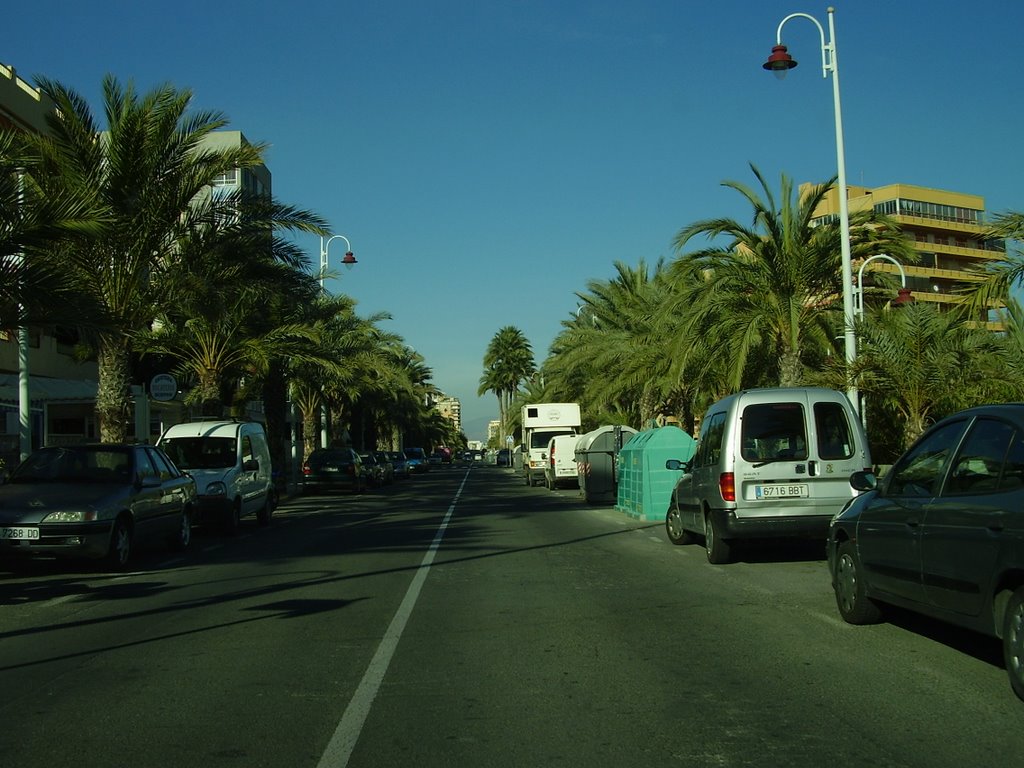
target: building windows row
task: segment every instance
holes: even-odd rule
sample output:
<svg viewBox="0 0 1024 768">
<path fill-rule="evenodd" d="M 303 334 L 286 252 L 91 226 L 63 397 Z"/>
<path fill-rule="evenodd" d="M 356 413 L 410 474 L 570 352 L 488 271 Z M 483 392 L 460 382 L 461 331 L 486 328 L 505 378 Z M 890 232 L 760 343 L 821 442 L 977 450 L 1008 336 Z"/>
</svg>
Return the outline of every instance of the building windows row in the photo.
<svg viewBox="0 0 1024 768">
<path fill-rule="evenodd" d="M 983 224 L 983 211 L 962 207 L 902 198 L 884 201 L 874 206 L 874 211 L 892 216 L 899 215 L 907 215 L 944 221 L 979 225 Z"/>
</svg>

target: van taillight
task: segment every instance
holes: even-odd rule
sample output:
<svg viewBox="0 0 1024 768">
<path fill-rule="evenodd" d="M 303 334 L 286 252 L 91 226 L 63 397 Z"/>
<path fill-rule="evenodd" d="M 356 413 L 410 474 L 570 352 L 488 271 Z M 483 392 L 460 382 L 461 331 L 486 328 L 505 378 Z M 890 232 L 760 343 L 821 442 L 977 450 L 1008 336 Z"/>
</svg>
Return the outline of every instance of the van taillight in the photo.
<svg viewBox="0 0 1024 768">
<path fill-rule="evenodd" d="M 730 472 L 728 473 L 722 473 L 719 480 L 721 496 L 725 502 L 736 502 L 735 474 Z"/>
<path fill-rule="evenodd" d="M 302 471 L 303 475 L 310 475 L 312 472 L 308 464 L 309 463 L 304 463 L 302 467 Z"/>
<path fill-rule="evenodd" d="M 553 470 L 555 466 L 555 449 L 553 444 L 552 446 L 549 459 L 550 459 L 550 466 Z"/>
</svg>

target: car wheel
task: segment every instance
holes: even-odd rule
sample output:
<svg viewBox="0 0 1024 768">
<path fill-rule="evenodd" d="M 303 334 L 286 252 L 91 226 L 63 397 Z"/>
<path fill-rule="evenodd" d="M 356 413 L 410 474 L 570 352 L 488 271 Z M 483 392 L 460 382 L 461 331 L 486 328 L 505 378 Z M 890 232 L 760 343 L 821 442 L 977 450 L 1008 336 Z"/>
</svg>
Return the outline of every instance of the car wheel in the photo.
<svg viewBox="0 0 1024 768">
<path fill-rule="evenodd" d="M 257 512 L 257 521 L 259 525 L 266 526 L 270 524 L 273 511 L 273 507 L 271 495 L 268 491 L 268 494 L 264 504 Z"/>
<path fill-rule="evenodd" d="M 675 545 L 688 545 L 694 542 L 694 534 L 684 529 L 682 523 L 682 518 L 677 508 L 673 505 L 669 509 L 666 515 L 665 523 L 667 535 L 671 543 Z"/>
<path fill-rule="evenodd" d="M 1016 590 L 1009 599 L 1004 618 L 1002 639 L 1005 665 L 1012 689 L 1019 698 L 1024 699 L 1024 586 Z"/>
<path fill-rule="evenodd" d="M 708 561 L 713 564 L 725 564 L 731 562 L 731 542 L 722 538 L 712 515 L 709 513 L 705 515 L 705 546 Z"/>
<path fill-rule="evenodd" d="M 833 582 L 838 610 L 845 621 L 851 624 L 868 624 L 877 622 L 881 617 L 880 609 L 866 594 L 860 564 L 852 541 L 844 541 L 837 549 Z"/>
<path fill-rule="evenodd" d="M 187 507 L 183 509 L 177 530 L 171 541 L 171 546 L 173 550 L 181 552 L 187 550 L 191 542 L 192 532 L 192 510 Z"/>
<path fill-rule="evenodd" d="M 236 535 L 239 531 L 241 523 L 241 500 L 236 500 L 232 505 L 226 516 L 225 523 L 225 532 L 229 535 Z"/>
<path fill-rule="evenodd" d="M 106 563 L 112 570 L 124 570 L 131 559 L 133 539 L 131 527 L 123 514 L 115 520 L 111 533 L 110 544 L 106 557 Z"/>
</svg>

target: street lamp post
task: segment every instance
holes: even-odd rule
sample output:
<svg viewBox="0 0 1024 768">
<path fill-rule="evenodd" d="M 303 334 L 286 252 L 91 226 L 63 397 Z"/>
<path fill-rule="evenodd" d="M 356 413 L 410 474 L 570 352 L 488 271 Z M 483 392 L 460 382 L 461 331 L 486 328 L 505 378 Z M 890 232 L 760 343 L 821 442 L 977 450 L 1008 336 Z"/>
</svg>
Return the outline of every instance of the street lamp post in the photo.
<svg viewBox="0 0 1024 768">
<path fill-rule="evenodd" d="M 856 292 L 857 296 L 856 306 L 858 319 L 863 318 L 864 312 L 864 292 L 863 277 L 865 268 L 873 261 L 881 259 L 889 261 L 897 267 L 901 278 L 901 288 L 894 304 L 905 304 L 914 300 L 906 286 L 906 275 L 902 263 L 887 254 L 878 254 L 865 259 L 859 267 Z"/>
<path fill-rule="evenodd" d="M 321 290 L 325 289 L 326 274 L 329 262 L 328 258 L 330 243 L 337 239 L 343 240 L 346 245 L 346 252 L 341 261 L 347 269 L 351 269 L 357 262 L 348 239 L 344 235 L 336 234 L 325 238 L 320 236 L 320 282 Z M 324 448 L 328 447 L 328 421 L 329 417 L 326 402 L 322 402 L 320 412 L 320 446 Z"/>
<path fill-rule="evenodd" d="M 837 157 L 837 177 L 841 242 L 845 358 L 848 369 L 856 359 L 856 339 L 854 331 L 854 311 L 853 282 L 848 203 L 838 66 L 834 26 L 834 8 L 828 7 L 829 39 L 826 43 L 824 30 L 817 18 L 805 13 L 790 14 L 781 21 L 777 30 L 777 41 L 768 60 L 763 64 L 763 68 L 772 72 L 780 79 L 797 64 L 782 43 L 782 29 L 787 22 L 795 18 L 804 18 L 813 22 L 819 31 L 822 49 L 822 62 L 823 78 L 832 73 Z M 854 408 L 859 410 L 859 395 L 855 387 L 851 387 L 847 394 Z"/>
</svg>

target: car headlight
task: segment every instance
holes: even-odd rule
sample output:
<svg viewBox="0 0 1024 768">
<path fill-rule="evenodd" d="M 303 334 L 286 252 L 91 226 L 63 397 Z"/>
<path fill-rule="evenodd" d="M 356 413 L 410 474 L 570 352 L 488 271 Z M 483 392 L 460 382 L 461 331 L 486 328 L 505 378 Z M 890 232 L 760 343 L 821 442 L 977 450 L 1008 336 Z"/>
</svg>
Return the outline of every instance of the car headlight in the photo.
<svg viewBox="0 0 1024 768">
<path fill-rule="evenodd" d="M 90 522 L 97 519 L 97 514 L 95 510 L 65 510 L 50 513 L 43 518 L 42 523 L 73 523 Z"/>
<path fill-rule="evenodd" d="M 226 496 L 227 490 L 225 484 L 219 480 L 208 484 L 203 495 L 210 496 Z"/>
</svg>

